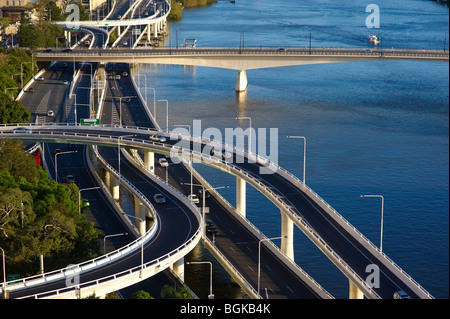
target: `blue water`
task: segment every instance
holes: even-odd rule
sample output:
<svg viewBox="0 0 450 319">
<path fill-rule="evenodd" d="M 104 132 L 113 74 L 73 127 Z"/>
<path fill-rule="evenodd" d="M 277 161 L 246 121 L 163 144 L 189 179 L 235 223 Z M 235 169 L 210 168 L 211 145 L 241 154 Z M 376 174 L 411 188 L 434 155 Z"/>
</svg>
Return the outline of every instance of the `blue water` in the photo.
<svg viewBox="0 0 450 319">
<path fill-rule="evenodd" d="M 449 84 L 449 63 L 429 62 L 382 61 L 302 66 L 247 71 L 249 86 L 244 94 L 235 94 L 234 89 L 237 71 L 197 67 L 140 65 L 140 72 L 147 74 L 148 86 L 156 88 L 157 99 L 169 99 L 169 127 L 178 124 L 192 124 L 192 119 L 202 119 L 202 128 L 215 127 L 221 129 L 248 126 L 248 121 L 237 121 L 235 116 L 250 116 L 254 128 L 278 128 L 279 142 L 279 164 L 302 179 L 303 144 L 301 140 L 286 140 L 285 135 L 302 135 L 307 137 L 306 183 L 377 246 L 380 242 L 381 200 L 373 198 L 360 198 L 360 194 L 381 194 L 385 197 L 384 216 L 383 251 L 436 298 L 449 298 Z M 235 6 L 225 0 L 206 8 L 186 10 L 182 21 L 170 24 L 170 35 L 164 45 L 174 47 L 185 38 L 196 38 L 198 46 L 217 46 L 238 47 L 243 42 L 245 46 L 308 46 L 310 30 L 314 47 L 367 46 L 366 39 L 369 34 L 382 34 L 385 48 L 424 48 L 443 49 L 445 36 L 448 50 L 449 7 L 424 0 L 379 0 L 382 28 L 369 30 L 365 26 L 365 7 L 372 1 L 353 1 L 309 0 L 297 1 L 237 0 Z M 299 230 L 295 230 L 295 261 L 337 298 L 348 298 L 348 280 L 309 241 Z M 280 235 L 280 216 L 276 207 L 249 186 L 247 190 L 247 217 L 269 237 Z M 214 185 L 232 185 L 230 189 L 221 191 L 231 203 L 235 202 L 235 178 L 198 165 L 197 169 Z M 165 128 L 165 104 L 158 105 L 158 122 Z"/>
</svg>

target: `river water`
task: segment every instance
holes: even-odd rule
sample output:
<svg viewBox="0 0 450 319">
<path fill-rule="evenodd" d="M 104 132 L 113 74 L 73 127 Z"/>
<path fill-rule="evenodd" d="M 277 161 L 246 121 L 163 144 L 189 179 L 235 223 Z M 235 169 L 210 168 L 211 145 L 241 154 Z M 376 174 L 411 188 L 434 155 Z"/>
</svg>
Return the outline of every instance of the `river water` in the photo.
<svg viewBox="0 0 450 319">
<path fill-rule="evenodd" d="M 440 62 L 381 61 L 300 66 L 246 71 L 249 83 L 246 93 L 237 94 L 234 90 L 237 72 L 232 70 L 196 67 L 140 65 L 140 72 L 147 74 L 147 85 L 156 89 L 156 98 L 169 100 L 169 126 L 192 123 L 195 118 L 201 120 L 203 129 L 210 127 L 224 128 L 248 127 L 249 120 L 237 121 L 236 116 L 251 116 L 253 128 L 278 128 L 278 163 L 302 180 L 303 140 L 285 139 L 286 135 L 299 135 L 307 137 L 306 183 L 378 247 L 380 243 L 381 200 L 374 198 L 361 198 L 360 194 L 380 194 L 384 196 L 384 218 L 383 251 L 436 298 L 449 298 L 449 264 L 449 64 Z M 374 33 L 383 39 L 383 48 L 448 49 L 449 8 L 426 0 L 377 0 L 380 9 L 380 29 L 366 28 L 366 6 L 374 1 L 332 0 L 237 0 L 235 4 L 223 0 L 209 7 L 185 10 L 182 21 L 169 24 L 169 36 L 163 45 L 174 48 L 182 45 L 184 38 L 196 38 L 198 47 L 244 47 L 267 46 L 288 48 L 309 46 L 310 36 L 312 47 L 368 47 L 367 36 Z M 295 229 L 295 261 L 336 298 L 348 298 L 348 281 L 299 230 Z M 269 237 L 280 236 L 280 210 L 248 185 L 247 190 L 247 218 Z M 231 203 L 235 203 L 235 178 L 196 164 L 197 169 L 215 186 L 229 185 L 234 187 L 220 191 Z M 204 268 L 188 265 L 186 269 L 186 281 L 203 299 L 208 292 L 209 273 Z M 214 289 L 217 298 L 235 298 L 236 292 L 219 264 L 214 263 Z M 165 130 L 165 103 L 159 103 L 156 119 Z M 187 259 L 204 260 L 211 257 L 199 247 Z"/>
</svg>

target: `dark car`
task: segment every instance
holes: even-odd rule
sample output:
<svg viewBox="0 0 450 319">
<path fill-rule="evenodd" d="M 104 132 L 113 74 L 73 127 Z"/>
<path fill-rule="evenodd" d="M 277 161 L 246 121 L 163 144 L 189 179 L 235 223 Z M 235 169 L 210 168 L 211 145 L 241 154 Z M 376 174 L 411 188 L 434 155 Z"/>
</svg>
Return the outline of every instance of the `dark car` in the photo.
<svg viewBox="0 0 450 319">
<path fill-rule="evenodd" d="M 29 88 L 27 91 L 27 92 L 32 93 L 34 92 L 34 88 Z"/>
<path fill-rule="evenodd" d="M 63 50 L 61 51 L 63 52 L 72 52 L 72 49 L 68 48 Z"/>
<path fill-rule="evenodd" d="M 65 178 L 66 183 L 74 183 L 75 181 L 75 179 L 73 175 L 67 175 Z"/>
</svg>

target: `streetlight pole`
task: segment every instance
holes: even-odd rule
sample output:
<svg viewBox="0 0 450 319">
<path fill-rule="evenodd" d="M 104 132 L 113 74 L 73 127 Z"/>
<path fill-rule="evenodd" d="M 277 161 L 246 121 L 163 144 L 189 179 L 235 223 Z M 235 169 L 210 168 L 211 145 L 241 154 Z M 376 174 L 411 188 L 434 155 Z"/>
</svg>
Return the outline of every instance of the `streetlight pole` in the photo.
<svg viewBox="0 0 450 319">
<path fill-rule="evenodd" d="M 129 234 L 127 233 L 120 233 L 116 234 L 113 234 L 104 236 L 104 240 L 103 238 L 104 244 L 104 256 L 106 253 L 106 238 L 114 237 L 119 236 L 123 236 L 121 235 L 125 236 Z"/>
<path fill-rule="evenodd" d="M 260 293 L 260 265 L 261 247 L 261 243 L 264 241 L 279 239 L 286 238 L 286 236 L 282 236 L 280 237 L 268 238 L 264 238 L 260 240 L 259 239 L 258 248 L 258 287 L 257 292 L 259 297 L 261 298 Z"/>
<path fill-rule="evenodd" d="M 5 252 L 3 248 L 1 246 L 0 249 L 2 250 L 3 260 L 3 298 L 5 299 L 7 298 L 6 285 L 6 275 L 5 258 Z"/>
<path fill-rule="evenodd" d="M 118 137 L 118 167 L 119 183 L 120 185 L 121 177 L 121 158 L 120 143 L 120 139 L 123 138 L 128 137 L 132 137 L 136 136 L 133 134 L 129 134 L 131 135 L 123 135 Z"/>
<path fill-rule="evenodd" d="M 202 187 L 202 236 L 205 236 L 205 194 L 207 190 L 213 190 L 220 189 L 229 188 L 229 186 L 222 186 L 210 188 L 206 189 L 203 185 L 199 184 L 180 183 L 182 184 L 180 185 L 190 185 L 192 189 L 192 186 L 197 186 Z"/>
<path fill-rule="evenodd" d="M 93 187 L 81 189 L 79 189 L 79 215 L 81 212 L 81 191 L 91 190 L 103 188 L 99 186 L 95 187 Z"/>
<path fill-rule="evenodd" d="M 209 261 L 203 261 L 201 262 L 186 262 L 186 264 L 209 264 L 210 266 L 210 293 L 208 297 L 208 299 L 214 299 L 214 296 L 212 290 L 212 263 Z"/>
<path fill-rule="evenodd" d="M 381 195 L 360 195 L 360 197 L 376 197 L 381 198 L 382 203 L 381 212 L 381 223 L 380 240 L 380 252 L 382 252 L 383 233 L 383 224 L 384 206 L 384 197 Z"/>
<path fill-rule="evenodd" d="M 304 141 L 303 164 L 303 184 L 305 185 L 306 166 L 306 137 L 302 136 L 287 136 L 287 138 L 292 138 L 303 139 Z"/>
<path fill-rule="evenodd" d="M 249 127 L 250 131 L 249 136 L 249 147 L 248 145 L 249 151 L 247 152 L 251 153 L 252 147 L 251 148 L 252 144 L 252 121 L 250 117 L 236 117 L 237 120 L 242 120 L 246 119 L 249 120 Z"/>
<path fill-rule="evenodd" d="M 190 173 L 191 181 L 190 179 L 191 187 L 190 194 L 193 194 L 193 187 L 192 189 L 193 181 L 193 159 L 192 150 L 189 148 L 191 151 L 190 162 Z M 176 127 L 188 127 L 189 131 L 189 135 L 191 138 L 191 126 L 189 125 L 173 125 Z M 190 143 L 189 144 L 190 146 Z"/>
<path fill-rule="evenodd" d="M 169 132 L 168 125 L 168 100 L 156 100 L 159 102 L 166 102 L 166 128 L 167 132 Z M 156 121 L 156 118 L 155 119 Z"/>
<path fill-rule="evenodd" d="M 58 182 L 57 165 L 57 156 L 60 155 L 72 153 L 76 153 L 78 151 L 74 150 L 76 151 L 67 151 L 63 152 L 55 153 L 55 181 Z"/>
<path fill-rule="evenodd" d="M 141 269 L 140 278 L 142 278 L 143 272 L 143 242 L 144 242 L 143 238 L 145 234 L 141 234 Z M 142 218 L 135 216 L 126 214 L 128 215 L 126 216 L 132 217 L 138 219 L 142 222 L 145 223 L 145 222 Z"/>
</svg>

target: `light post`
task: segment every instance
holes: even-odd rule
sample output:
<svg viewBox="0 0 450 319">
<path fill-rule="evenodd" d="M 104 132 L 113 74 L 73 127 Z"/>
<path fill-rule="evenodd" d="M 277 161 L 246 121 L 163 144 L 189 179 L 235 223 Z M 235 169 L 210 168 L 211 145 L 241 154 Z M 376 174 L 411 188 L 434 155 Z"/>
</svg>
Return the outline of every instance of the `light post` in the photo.
<svg viewBox="0 0 450 319">
<path fill-rule="evenodd" d="M 245 119 L 249 120 L 249 131 L 250 129 L 249 138 L 249 145 L 248 147 L 249 151 L 248 151 L 250 155 L 252 148 L 252 123 L 251 123 L 252 121 L 250 117 L 237 117 L 234 119 L 241 120 L 245 120 Z"/>
<path fill-rule="evenodd" d="M 129 234 L 127 233 L 119 233 L 117 234 L 113 234 L 104 236 L 104 240 L 103 238 L 104 244 L 104 256 L 106 253 L 106 238 L 121 236 L 126 236 Z"/>
<path fill-rule="evenodd" d="M 303 184 L 305 185 L 306 166 L 306 137 L 302 136 L 287 136 L 287 138 L 292 138 L 303 139 L 304 141 L 303 164 Z"/>
<path fill-rule="evenodd" d="M 81 191 L 84 191 L 98 189 L 103 188 L 99 186 L 96 187 L 93 187 L 81 189 L 79 189 L 79 215 L 81 212 Z"/>
<path fill-rule="evenodd" d="M 209 264 L 210 266 L 210 294 L 208 295 L 208 299 L 214 299 L 214 296 L 212 290 L 212 263 L 208 261 L 204 261 L 200 262 L 186 262 L 187 265 L 192 264 Z"/>
<path fill-rule="evenodd" d="M 121 177 L 121 164 L 120 166 L 121 159 L 120 142 L 121 139 L 127 137 L 132 137 L 136 136 L 133 134 L 129 134 L 131 135 L 123 135 L 118 137 L 118 169 L 119 179 L 119 183 L 120 185 Z"/>
<path fill-rule="evenodd" d="M 54 158 L 55 156 L 55 181 L 58 182 L 57 165 L 57 156 L 60 155 L 72 153 L 76 153 L 78 151 L 76 150 L 72 151 L 67 151 L 63 152 L 55 153 Z"/>
<path fill-rule="evenodd" d="M 223 186 L 210 188 L 206 189 L 203 185 L 199 184 L 180 183 L 182 184 L 180 185 L 186 185 L 197 186 L 202 187 L 202 236 L 205 236 L 205 194 L 207 190 L 215 190 L 220 189 L 229 188 L 229 186 Z"/>
<path fill-rule="evenodd" d="M 21 65 L 21 87 L 23 91 L 23 64 L 27 64 L 28 63 L 32 64 L 33 67 L 33 63 L 31 62 L 22 62 Z"/>
<path fill-rule="evenodd" d="M 143 242 L 144 242 L 143 238 L 145 234 L 141 234 L 141 266 L 140 277 L 142 280 L 143 270 Z M 127 214 L 128 217 L 132 217 L 138 219 L 142 222 L 145 223 L 145 221 L 141 218 L 136 216 L 130 215 Z"/>
<path fill-rule="evenodd" d="M 148 89 L 152 89 L 154 94 L 154 100 L 153 98 L 154 102 L 153 100 L 154 104 L 153 102 L 154 109 L 153 116 L 156 121 L 156 92 L 155 88 L 150 88 Z"/>
<path fill-rule="evenodd" d="M 167 132 L 169 132 L 168 127 L 168 100 L 156 100 L 159 102 L 166 102 L 166 128 Z M 156 118 L 155 119 L 156 121 Z"/>
<path fill-rule="evenodd" d="M 383 223 L 384 205 L 384 197 L 381 195 L 360 195 L 360 197 L 376 197 L 381 198 L 382 203 L 381 212 L 381 223 L 380 240 L 380 252 L 382 252 L 382 248 L 383 234 Z"/>
<path fill-rule="evenodd" d="M 76 94 L 73 94 L 71 96 L 73 95 L 74 97 L 74 105 L 75 103 L 74 112 L 74 116 L 75 126 L 77 126 L 77 100 L 76 96 L 77 98 Z"/>
<path fill-rule="evenodd" d="M 5 258 L 5 252 L 3 248 L 1 246 L 0 249 L 2 250 L 3 262 L 3 298 L 5 299 L 7 298 L 6 285 L 6 275 Z"/>
<path fill-rule="evenodd" d="M 190 194 L 193 194 L 193 185 L 192 187 L 193 181 L 193 170 L 192 172 L 193 164 L 193 158 L 192 151 L 191 149 L 190 162 L 190 175 L 191 179 L 190 184 L 191 182 L 191 187 Z M 173 125 L 176 127 L 187 127 L 189 131 L 189 136 L 191 136 L 191 126 L 189 125 Z M 190 143 L 189 144 L 190 146 Z M 189 148 L 190 150 L 190 147 Z"/>
<path fill-rule="evenodd" d="M 260 265 L 261 247 L 261 243 L 264 241 L 279 239 L 286 238 L 286 236 L 280 236 L 282 237 L 266 238 L 259 240 L 258 247 L 258 287 L 257 292 L 259 297 L 261 297 L 260 294 Z"/>
</svg>

